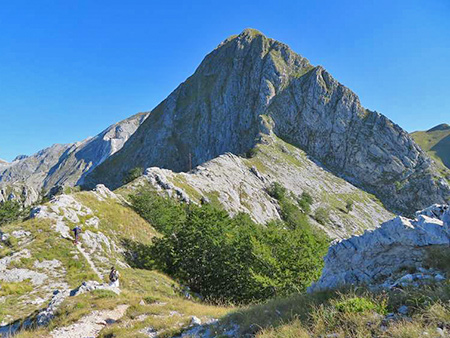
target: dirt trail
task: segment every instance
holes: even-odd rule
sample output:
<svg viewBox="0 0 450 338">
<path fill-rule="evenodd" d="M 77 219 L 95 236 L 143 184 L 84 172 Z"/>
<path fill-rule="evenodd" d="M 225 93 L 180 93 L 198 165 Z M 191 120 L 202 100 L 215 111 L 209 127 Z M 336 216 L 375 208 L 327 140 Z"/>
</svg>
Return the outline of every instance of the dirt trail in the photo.
<svg viewBox="0 0 450 338">
<path fill-rule="evenodd" d="M 120 305 L 113 310 L 94 311 L 90 314 L 82 318 L 77 322 L 71 325 L 53 330 L 50 334 L 52 338 L 88 338 L 97 337 L 102 329 L 106 326 L 114 323 L 124 315 L 129 305 Z"/>
<path fill-rule="evenodd" d="M 103 276 L 100 272 L 96 267 L 89 254 L 82 248 L 81 243 L 78 243 L 76 246 L 78 250 L 85 258 L 94 272 L 97 274 L 101 281 L 103 280 Z"/>
</svg>

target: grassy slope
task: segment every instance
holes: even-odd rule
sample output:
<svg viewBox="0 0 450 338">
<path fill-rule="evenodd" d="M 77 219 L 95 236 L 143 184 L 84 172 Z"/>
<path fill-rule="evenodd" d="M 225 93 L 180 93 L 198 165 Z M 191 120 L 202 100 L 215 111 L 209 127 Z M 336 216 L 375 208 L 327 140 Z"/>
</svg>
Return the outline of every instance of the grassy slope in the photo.
<svg viewBox="0 0 450 338">
<path fill-rule="evenodd" d="M 140 330 L 150 326 L 162 333 L 158 337 L 171 337 L 189 324 L 192 316 L 200 317 L 204 321 L 210 318 L 222 318 L 225 329 L 235 323 L 239 325 L 241 334 L 252 334 L 262 337 L 306 337 L 337 333 L 341 337 L 365 337 L 369 334 L 376 333 L 381 337 L 419 337 L 426 330 L 433 332 L 438 324 L 450 322 L 450 286 L 448 282 L 444 285 L 395 293 L 374 295 L 362 289 L 338 292 L 294 295 L 288 298 L 272 300 L 264 304 L 244 307 L 214 306 L 186 299 L 179 293 L 177 283 L 159 272 L 128 268 L 122 270 L 121 286 L 123 291 L 119 297 L 109 292 L 98 291 L 67 299 L 63 304 L 50 327 L 20 334 L 16 337 L 47 337 L 51 328 L 69 325 L 94 310 L 113 309 L 122 303 L 131 305 L 122 319 L 102 331 L 101 337 L 146 337 Z M 96 216 L 101 219 L 99 230 L 116 240 L 123 237 L 147 243 L 157 234 L 149 225 L 130 209 L 112 200 L 100 202 L 89 193 L 84 192 L 75 194 L 76 198 L 94 211 Z M 49 222 L 41 220 L 30 220 L 25 222 L 8 225 L 5 230 L 24 228 L 32 232 L 35 237 L 33 253 L 44 259 L 57 258 L 65 264 L 69 264 L 63 258 L 72 247 L 52 242 L 53 237 Z M 412 321 L 403 320 L 384 328 L 379 314 L 396 310 L 403 303 L 413 308 Z M 89 272 L 89 267 L 74 267 L 73 273 L 66 277 L 69 283 L 75 285 L 87 277 L 76 273 Z M 450 274 L 449 254 L 442 259 L 431 260 Z M 362 310 L 347 309 L 356 299 Z M 30 263 L 24 260 L 25 265 Z M 12 249 L 16 248 L 14 242 Z"/>
<path fill-rule="evenodd" d="M 167 330 L 167 336 L 180 330 L 180 324 L 189 324 L 192 315 L 205 319 L 211 317 L 220 318 L 232 309 L 228 307 L 211 306 L 188 300 L 182 295 L 176 282 L 164 275 L 154 271 L 126 268 L 120 269 L 122 294 L 118 296 L 110 292 L 99 291 L 68 298 L 64 302 L 51 325 L 47 328 L 21 333 L 16 337 L 46 337 L 53 328 L 69 325 L 95 310 L 112 309 L 121 304 L 126 304 L 130 306 L 123 319 L 113 326 L 106 329 L 107 333 L 113 332 L 122 337 L 146 337 L 138 331 L 145 327 L 151 326 L 159 330 Z M 76 252 L 71 242 L 60 238 L 58 234 L 52 230 L 50 221 L 41 219 L 33 219 L 23 222 L 12 223 L 1 229 L 5 232 L 22 229 L 32 232 L 33 241 L 25 247 L 30 250 L 32 257 L 13 264 L 18 267 L 31 268 L 34 260 L 59 259 L 67 272 L 62 279 L 72 287 L 79 286 L 84 280 L 94 280 L 99 279 L 80 254 L 79 260 L 71 259 Z M 93 211 L 100 220 L 99 229 L 84 224 L 90 217 L 81 220 L 84 230 L 103 233 L 111 240 L 119 244 L 121 239 L 129 239 L 148 244 L 157 233 L 151 226 L 131 209 L 111 199 L 100 201 L 90 192 L 74 193 L 75 198 Z M 12 314 L 15 320 L 29 315 L 45 305 L 31 306 L 21 301 L 29 297 L 29 282 L 25 281 L 20 283 L 12 284 L 5 288 L 6 283 L 2 283 L 3 293 L 9 292 L 4 303 L 0 303 L 0 318 Z M 124 258 L 112 252 L 108 262 L 94 259 L 96 266 L 103 264 L 105 268 Z M 14 241 L 9 248 L 4 248 L 0 253 L 0 257 L 8 255 L 21 249 L 21 243 Z M 181 315 L 171 316 L 170 311 L 177 311 Z"/>
<path fill-rule="evenodd" d="M 430 157 L 436 161 L 436 163 L 442 167 L 446 167 L 447 171 L 447 176 L 450 177 L 448 169 L 450 169 L 450 128 L 444 128 L 441 130 L 437 130 L 421 131 L 413 132 L 411 135 L 416 143 L 425 151 L 427 152 Z"/>
</svg>

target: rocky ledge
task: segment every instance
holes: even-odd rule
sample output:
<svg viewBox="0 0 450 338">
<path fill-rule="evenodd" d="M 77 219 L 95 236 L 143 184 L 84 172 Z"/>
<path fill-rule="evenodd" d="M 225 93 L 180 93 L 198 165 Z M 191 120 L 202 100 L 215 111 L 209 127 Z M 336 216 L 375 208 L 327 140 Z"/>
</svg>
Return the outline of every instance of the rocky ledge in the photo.
<svg viewBox="0 0 450 338">
<path fill-rule="evenodd" d="M 328 253 L 324 259 L 325 263 L 321 278 L 309 288 L 309 292 L 332 289 L 350 285 L 366 285 L 374 287 L 388 287 L 403 286 L 407 284 L 414 285 L 426 280 L 442 280 L 446 277 L 438 271 L 425 269 L 424 262 L 426 255 L 426 250 L 433 246 L 448 246 L 450 242 L 450 209 L 448 205 L 440 205 L 436 204 L 417 212 L 414 220 L 399 216 L 382 224 L 380 228 L 370 231 L 366 231 L 363 235 L 354 237 L 338 242 L 330 247 Z M 412 271 L 417 271 L 417 273 L 409 273 L 396 279 L 400 272 L 405 270 Z"/>
</svg>

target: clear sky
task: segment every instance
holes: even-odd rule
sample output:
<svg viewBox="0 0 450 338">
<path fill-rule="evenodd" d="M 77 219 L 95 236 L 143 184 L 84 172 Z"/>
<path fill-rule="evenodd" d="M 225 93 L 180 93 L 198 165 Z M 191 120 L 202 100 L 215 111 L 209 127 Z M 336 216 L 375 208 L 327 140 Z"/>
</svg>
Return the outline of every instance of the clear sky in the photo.
<svg viewBox="0 0 450 338">
<path fill-rule="evenodd" d="M 249 27 L 258 29 L 268 36 L 288 44 L 296 52 L 306 57 L 315 65 L 321 64 L 337 79 L 357 93 L 365 107 L 381 112 L 409 131 L 426 129 L 443 122 L 450 123 L 450 0 L 369 1 L 330 1 L 326 0 L 292 1 L 148 1 L 94 1 L 0 0 L 0 158 L 11 160 L 18 154 L 31 154 L 54 143 L 70 143 L 97 134 L 108 126 L 137 112 L 151 110 L 194 71 L 205 55 L 227 37 Z"/>
</svg>

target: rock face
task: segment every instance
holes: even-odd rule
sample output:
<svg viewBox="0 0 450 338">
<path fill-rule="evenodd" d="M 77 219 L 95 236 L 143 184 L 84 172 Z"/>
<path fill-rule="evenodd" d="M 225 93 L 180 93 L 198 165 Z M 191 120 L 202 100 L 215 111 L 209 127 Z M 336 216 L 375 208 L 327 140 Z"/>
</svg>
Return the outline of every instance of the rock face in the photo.
<svg viewBox="0 0 450 338">
<path fill-rule="evenodd" d="M 340 287 L 346 285 L 371 284 L 387 278 L 403 268 L 414 268 L 423 269 L 422 264 L 425 254 L 425 249 L 430 246 L 450 245 L 450 209 L 448 205 L 436 205 L 435 205 L 416 213 L 416 218 L 412 220 L 400 216 L 381 225 L 381 227 L 367 232 L 360 236 L 355 236 L 331 246 L 325 259 L 325 266 L 321 277 L 318 282 L 311 286 L 309 291 L 314 291 Z M 414 275 L 409 275 L 398 282 L 413 281 Z"/>
<path fill-rule="evenodd" d="M 286 45 L 266 37 L 258 31 L 247 29 L 237 36 L 227 39 L 206 57 L 192 76 L 183 83 L 153 110 L 150 116 L 139 128 L 122 149 L 87 175 L 85 183 L 89 187 L 101 182 L 112 188 L 119 187 L 128 171 L 135 167 L 163 167 L 177 172 L 185 171 L 227 152 L 244 154 L 260 142 L 261 136 L 271 130 L 280 138 L 300 148 L 331 171 L 359 187 L 378 196 L 389 209 L 408 215 L 432 203 L 443 203 L 449 200 L 450 186 L 439 174 L 431 160 L 414 142 L 406 132 L 381 114 L 364 109 L 355 94 L 337 81 L 321 66 L 314 67 L 303 57 L 295 53 Z"/>
<path fill-rule="evenodd" d="M 46 193 L 55 187 L 72 186 L 82 183 L 86 174 L 120 149 L 148 115 L 147 113 L 140 113 L 111 126 L 98 135 L 78 143 L 62 145 L 57 144 L 43 150 L 29 157 L 23 156 L 18 157 L 11 163 L 0 164 L 0 201 L 11 199 L 20 200 L 26 205 L 30 205 L 38 200 L 42 192 Z"/>
</svg>

